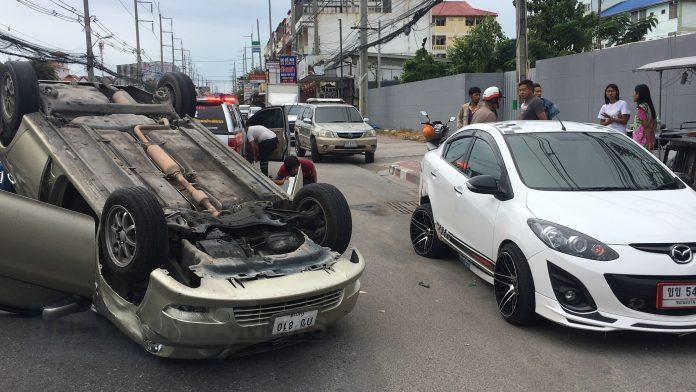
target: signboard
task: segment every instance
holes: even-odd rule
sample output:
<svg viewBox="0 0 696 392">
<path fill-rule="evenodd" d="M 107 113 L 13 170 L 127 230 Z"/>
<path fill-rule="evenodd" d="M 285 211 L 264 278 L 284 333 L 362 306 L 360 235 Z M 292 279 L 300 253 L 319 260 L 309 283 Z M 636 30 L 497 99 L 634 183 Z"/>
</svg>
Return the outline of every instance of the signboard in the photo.
<svg viewBox="0 0 696 392">
<path fill-rule="evenodd" d="M 280 84 L 280 62 L 276 61 L 267 61 L 266 64 L 267 69 L 268 73 L 268 83 L 271 84 Z"/>
<path fill-rule="evenodd" d="M 261 83 L 266 82 L 266 73 L 264 72 L 262 73 L 250 74 L 246 77 L 250 83 Z"/>
<path fill-rule="evenodd" d="M 253 86 L 252 84 L 245 84 L 244 87 L 244 95 L 245 99 L 246 99 L 252 95 L 254 91 Z"/>
<path fill-rule="evenodd" d="M 295 84 L 297 81 L 297 71 L 296 56 L 280 56 L 279 60 L 280 68 L 280 84 Z"/>
<path fill-rule="evenodd" d="M 260 41 L 252 41 L 252 53 L 261 53 Z"/>
</svg>

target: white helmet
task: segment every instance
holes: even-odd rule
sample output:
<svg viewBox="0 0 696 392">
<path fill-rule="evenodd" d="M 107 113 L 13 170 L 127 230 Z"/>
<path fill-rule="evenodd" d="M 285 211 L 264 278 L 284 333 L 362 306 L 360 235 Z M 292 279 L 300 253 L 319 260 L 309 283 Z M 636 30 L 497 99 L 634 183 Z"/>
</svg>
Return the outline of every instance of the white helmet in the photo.
<svg viewBox="0 0 696 392">
<path fill-rule="evenodd" d="M 494 86 L 492 86 L 485 89 L 482 99 L 485 101 L 488 101 L 500 98 L 502 97 L 502 94 L 499 88 Z"/>
</svg>

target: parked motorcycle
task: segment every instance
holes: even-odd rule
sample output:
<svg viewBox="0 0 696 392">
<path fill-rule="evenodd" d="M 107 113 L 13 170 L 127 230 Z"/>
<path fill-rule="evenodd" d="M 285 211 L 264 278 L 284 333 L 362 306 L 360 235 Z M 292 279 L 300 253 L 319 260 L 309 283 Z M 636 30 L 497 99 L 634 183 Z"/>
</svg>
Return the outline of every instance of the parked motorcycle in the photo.
<svg viewBox="0 0 696 392">
<path fill-rule="evenodd" d="M 455 117 L 450 117 L 448 122 L 443 124 L 440 120 L 432 121 L 429 117 L 427 111 L 420 111 L 422 116 L 426 117 L 427 121 L 421 123 L 423 126 L 422 132 L 427 142 L 435 146 L 439 146 L 440 142 L 446 139 L 448 135 L 449 131 L 449 124 L 454 121 L 455 121 Z"/>
</svg>

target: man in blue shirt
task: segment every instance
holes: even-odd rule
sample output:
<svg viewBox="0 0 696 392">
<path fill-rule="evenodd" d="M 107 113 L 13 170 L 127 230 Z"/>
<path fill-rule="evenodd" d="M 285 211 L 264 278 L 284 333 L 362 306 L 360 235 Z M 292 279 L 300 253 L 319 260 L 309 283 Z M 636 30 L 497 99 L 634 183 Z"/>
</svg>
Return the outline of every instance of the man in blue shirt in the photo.
<svg viewBox="0 0 696 392">
<path fill-rule="evenodd" d="M 556 105 L 551 101 L 547 99 L 542 97 L 542 86 L 538 83 L 534 83 L 534 93 L 537 97 L 541 99 L 544 105 L 545 112 L 546 114 L 547 120 L 551 120 L 561 112 Z"/>
<path fill-rule="evenodd" d="M 0 162 L 0 191 L 5 191 L 14 192 L 14 190 L 13 186 L 8 177 L 9 173 L 5 171 L 4 167 Z"/>
</svg>

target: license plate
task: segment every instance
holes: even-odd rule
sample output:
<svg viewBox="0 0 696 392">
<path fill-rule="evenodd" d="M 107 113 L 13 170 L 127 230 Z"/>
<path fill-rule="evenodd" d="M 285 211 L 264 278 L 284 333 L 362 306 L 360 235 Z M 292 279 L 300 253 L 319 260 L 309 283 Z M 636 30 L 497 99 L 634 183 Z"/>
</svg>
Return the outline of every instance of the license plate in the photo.
<svg viewBox="0 0 696 392">
<path fill-rule="evenodd" d="M 272 334 L 275 335 L 289 333 L 299 331 L 313 326 L 316 322 L 317 310 L 309 311 L 291 314 L 275 318 Z"/>
<path fill-rule="evenodd" d="M 682 282 L 678 283 L 657 283 L 657 302 L 656 306 L 658 309 L 669 308 L 696 308 L 696 282 Z"/>
<path fill-rule="evenodd" d="M 354 148 L 358 146 L 357 141 L 346 141 L 344 145 L 344 147 L 349 148 Z"/>
</svg>

